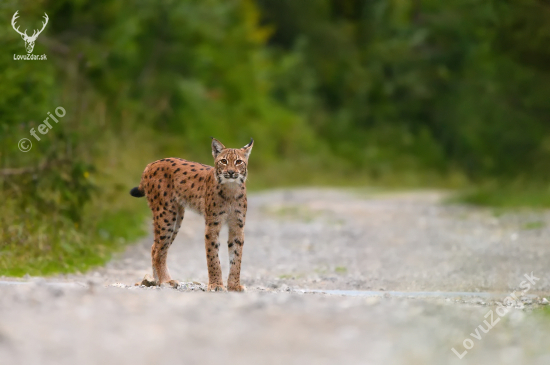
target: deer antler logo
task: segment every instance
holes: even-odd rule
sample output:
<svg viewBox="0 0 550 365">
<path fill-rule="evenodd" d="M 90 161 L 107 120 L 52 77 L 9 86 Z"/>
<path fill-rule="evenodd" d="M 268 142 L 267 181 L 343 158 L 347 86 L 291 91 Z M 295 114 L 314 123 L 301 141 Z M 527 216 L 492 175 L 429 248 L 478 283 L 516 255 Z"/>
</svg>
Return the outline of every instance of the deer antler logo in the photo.
<svg viewBox="0 0 550 365">
<path fill-rule="evenodd" d="M 27 30 L 26 29 L 23 33 L 19 31 L 19 27 L 16 28 L 16 20 L 18 17 L 18 11 L 16 11 L 16 12 L 12 18 L 12 26 L 15 31 L 20 34 L 23 39 L 25 42 L 25 47 L 28 53 L 32 53 L 34 46 L 36 40 L 39 34 L 43 31 L 47 24 L 49 19 L 46 13 L 45 14 L 44 19 L 45 17 L 45 22 L 43 22 L 43 26 L 41 30 L 40 31 L 34 30 L 34 31 L 31 37 L 26 34 Z"/>
</svg>

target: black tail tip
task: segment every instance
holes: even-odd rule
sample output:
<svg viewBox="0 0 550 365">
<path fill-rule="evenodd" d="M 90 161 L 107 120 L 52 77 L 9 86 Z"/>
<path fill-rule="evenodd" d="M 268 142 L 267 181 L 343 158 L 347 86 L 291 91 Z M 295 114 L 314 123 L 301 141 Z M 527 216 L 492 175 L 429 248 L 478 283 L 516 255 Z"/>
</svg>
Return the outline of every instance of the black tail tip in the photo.
<svg viewBox="0 0 550 365">
<path fill-rule="evenodd" d="M 130 195 L 134 197 L 141 197 L 145 196 L 145 193 L 137 187 L 135 187 L 130 191 Z"/>
</svg>

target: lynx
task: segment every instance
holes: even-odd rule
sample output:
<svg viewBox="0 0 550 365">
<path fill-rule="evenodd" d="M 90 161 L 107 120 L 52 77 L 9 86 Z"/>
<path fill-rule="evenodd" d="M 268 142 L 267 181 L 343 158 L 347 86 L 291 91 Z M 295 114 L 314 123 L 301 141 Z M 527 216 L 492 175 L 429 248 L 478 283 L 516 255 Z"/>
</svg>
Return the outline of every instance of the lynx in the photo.
<svg viewBox="0 0 550 365">
<path fill-rule="evenodd" d="M 240 284 L 240 273 L 244 241 L 244 229 L 247 207 L 246 185 L 248 160 L 253 146 L 253 138 L 245 147 L 238 149 L 227 148 L 219 141 L 212 137 L 212 154 L 214 158 L 214 167 L 178 158 L 167 158 L 150 163 L 144 170 L 139 186 L 132 189 L 130 194 L 135 197 L 146 197 L 153 215 L 154 241 L 151 252 L 154 284 L 159 285 L 166 283 L 175 287 L 179 283 L 171 278 L 166 263 L 168 250 L 177 234 L 187 207 L 205 216 L 205 244 L 208 272 L 208 291 L 225 291 L 218 254 L 219 246 L 219 234 L 223 223 L 227 223 L 229 230 L 228 246 L 230 263 L 230 269 L 227 286 L 230 291 L 244 291 L 245 287 Z"/>
</svg>

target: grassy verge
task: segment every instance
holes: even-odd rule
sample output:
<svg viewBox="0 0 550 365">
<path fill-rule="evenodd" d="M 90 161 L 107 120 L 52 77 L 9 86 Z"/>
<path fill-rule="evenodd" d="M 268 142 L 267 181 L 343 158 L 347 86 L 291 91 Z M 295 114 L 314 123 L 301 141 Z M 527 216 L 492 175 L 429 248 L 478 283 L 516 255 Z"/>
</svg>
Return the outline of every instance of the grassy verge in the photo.
<svg viewBox="0 0 550 365">
<path fill-rule="evenodd" d="M 450 202 L 470 204 L 472 205 L 490 207 L 502 209 L 527 208 L 550 208 L 550 189 L 548 185 L 541 184 L 525 185 L 521 184 L 499 185 L 492 184 L 468 189 L 456 195 Z"/>
<path fill-rule="evenodd" d="M 44 224 L 37 221 L 28 225 L 21 223 L 12 225 L 11 230 L 20 232 L 20 240 L 16 241 L 12 240 L 10 244 L 3 247 L 0 253 L 0 275 L 20 277 L 27 274 L 33 276 L 61 273 L 84 272 L 95 266 L 100 266 L 106 263 L 114 253 L 121 251 L 127 243 L 132 242 L 145 233 L 143 222 L 146 211 L 139 212 L 133 211 L 119 210 L 111 213 L 105 213 L 102 220 L 94 224 L 81 227 L 69 221 L 61 219 L 53 223 Z"/>
<path fill-rule="evenodd" d="M 146 131 L 136 131 L 130 137 L 142 144 L 139 149 L 123 146 L 116 135 L 104 134 L 101 145 L 105 153 L 98 153 L 94 158 L 95 171 L 86 173 L 86 177 L 95 187 L 92 199 L 84 205 L 82 218 L 77 222 L 68 218 L 64 211 L 54 206 L 48 211 L 39 211 L 37 205 L 22 194 L 17 194 L 16 186 L 0 191 L 0 200 L 3 204 L 3 208 L 0 212 L 0 275 L 20 277 L 26 275 L 39 276 L 63 273 L 84 272 L 94 267 L 103 265 L 112 258 L 113 254 L 121 251 L 128 245 L 147 233 L 145 219 L 150 214 L 145 200 L 132 198 L 128 193 L 130 188 L 137 185 L 146 161 L 152 160 L 155 153 L 153 148 L 148 144 Z M 60 192 L 47 190 L 44 194 L 51 196 Z"/>
</svg>

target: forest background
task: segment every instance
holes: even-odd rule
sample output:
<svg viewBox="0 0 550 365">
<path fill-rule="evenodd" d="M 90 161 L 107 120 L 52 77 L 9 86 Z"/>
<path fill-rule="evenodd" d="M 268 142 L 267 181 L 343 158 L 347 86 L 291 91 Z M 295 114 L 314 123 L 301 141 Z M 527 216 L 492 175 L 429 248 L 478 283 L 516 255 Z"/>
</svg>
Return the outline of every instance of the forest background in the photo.
<svg viewBox="0 0 550 365">
<path fill-rule="evenodd" d="M 145 164 L 171 155 L 210 164 L 210 135 L 233 147 L 244 146 L 253 136 L 256 145 L 251 157 L 249 189 L 310 185 L 392 188 L 456 188 L 461 202 L 507 207 L 550 205 L 549 171 L 550 149 L 550 3 L 546 0 L 298 0 L 206 0 L 124 1 L 109 0 L 7 1 L 0 3 L 0 194 L 0 275 L 32 275 L 79 271 L 104 263 L 115 252 L 145 233 L 143 222 L 148 213 L 145 202 L 129 197 L 128 190 L 137 185 Z M 16 61 L 13 56 L 26 54 L 22 39 L 10 26 L 16 10 L 20 29 L 39 29 L 45 12 L 50 21 L 37 40 L 33 54 L 47 54 L 47 61 Z M 39 142 L 29 133 L 60 105 L 67 113 Z M 26 137 L 34 144 L 29 152 L 20 152 L 17 142 Z"/>
</svg>

